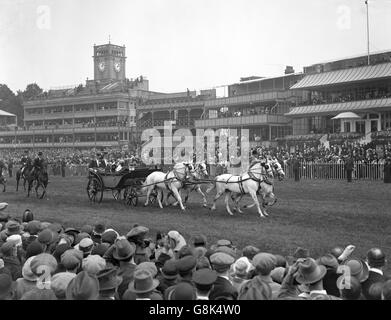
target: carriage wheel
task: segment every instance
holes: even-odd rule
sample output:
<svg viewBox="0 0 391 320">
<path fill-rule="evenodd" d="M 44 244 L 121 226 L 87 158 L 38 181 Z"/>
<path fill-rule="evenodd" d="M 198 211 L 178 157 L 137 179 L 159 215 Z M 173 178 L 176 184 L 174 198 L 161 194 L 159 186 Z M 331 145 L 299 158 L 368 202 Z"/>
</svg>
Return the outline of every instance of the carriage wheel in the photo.
<svg viewBox="0 0 391 320">
<path fill-rule="evenodd" d="M 125 201 L 126 205 L 131 206 L 129 205 L 136 206 L 137 206 L 138 202 L 138 196 L 136 188 L 129 186 L 127 187 L 126 188 L 124 193 L 125 197 Z"/>
<path fill-rule="evenodd" d="M 93 177 L 94 178 L 90 178 L 87 187 L 87 191 L 88 197 L 91 202 L 101 202 L 103 197 L 103 190 L 102 186 L 100 182 L 97 178 Z"/>
<path fill-rule="evenodd" d="M 113 197 L 115 200 L 119 200 L 121 195 L 121 189 L 113 189 L 112 192 Z"/>
</svg>

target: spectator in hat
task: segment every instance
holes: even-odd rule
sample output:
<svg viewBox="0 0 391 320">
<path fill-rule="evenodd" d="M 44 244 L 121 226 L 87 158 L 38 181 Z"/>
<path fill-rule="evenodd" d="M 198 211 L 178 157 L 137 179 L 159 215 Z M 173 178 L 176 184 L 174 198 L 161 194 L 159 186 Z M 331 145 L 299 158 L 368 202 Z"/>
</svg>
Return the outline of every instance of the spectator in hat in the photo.
<svg viewBox="0 0 391 320">
<path fill-rule="evenodd" d="M 26 209 L 23 214 L 22 217 L 22 221 L 23 223 L 27 223 L 34 220 L 34 218 L 33 214 L 30 209 Z"/>
<path fill-rule="evenodd" d="M 232 284 L 229 278 L 229 271 L 231 266 L 235 260 L 232 256 L 223 252 L 216 252 L 210 256 L 210 260 L 212 267 L 217 273 L 217 279 L 214 284 L 214 287 L 211 292 L 209 296 L 210 300 L 236 300 L 238 294 L 235 288 Z"/>
<path fill-rule="evenodd" d="M 90 255 L 82 260 L 82 269 L 90 274 L 95 275 L 100 271 L 106 268 L 106 260 L 101 257 L 102 256 L 96 255 Z"/>
<path fill-rule="evenodd" d="M 26 259 L 25 256 L 26 254 L 22 247 L 22 239 L 21 235 L 17 234 L 13 235 L 12 235 L 7 238 L 6 242 L 12 242 L 15 244 L 16 250 L 16 255 L 22 266 Z"/>
<path fill-rule="evenodd" d="M 384 282 L 374 282 L 369 288 L 368 293 L 366 299 L 369 300 L 382 300 L 382 293 Z"/>
<path fill-rule="evenodd" d="M 44 288 L 42 289 L 35 287 L 34 289 L 27 292 L 22 296 L 20 300 L 36 300 L 40 301 L 45 300 L 57 300 L 57 298 L 53 290 L 51 289 Z"/>
<path fill-rule="evenodd" d="M 2 273 L 4 274 L 0 274 L 0 300 L 11 300 L 13 299 L 14 291 L 14 283 L 11 276 L 8 274 Z"/>
<path fill-rule="evenodd" d="M 206 256 L 202 256 L 198 258 L 197 259 L 196 270 L 203 269 L 205 268 L 212 269 L 212 268 L 210 264 L 209 260 Z"/>
<path fill-rule="evenodd" d="M 208 269 L 201 269 L 194 272 L 193 275 L 192 279 L 195 286 L 196 292 L 196 296 L 195 300 L 209 300 L 209 295 L 213 288 L 214 283 L 217 279 L 217 275 L 215 271 Z"/>
<path fill-rule="evenodd" d="M 149 261 L 150 253 L 150 251 L 146 248 L 150 245 L 144 241 L 146 236 L 149 231 L 149 229 L 143 226 L 138 226 L 138 225 L 134 227 L 127 233 L 126 237 L 128 241 L 135 244 L 136 248 L 136 250 L 134 256 L 134 260 L 136 264 L 138 264 L 142 262 Z"/>
<path fill-rule="evenodd" d="M 51 253 L 54 251 L 56 242 L 59 238 L 58 234 L 49 229 L 43 229 L 38 235 L 38 236 L 37 240 L 43 245 L 44 251 L 44 252 Z"/>
<path fill-rule="evenodd" d="M 201 247 L 206 248 L 207 244 L 207 239 L 205 235 L 202 234 L 194 236 L 193 241 L 193 247 L 196 248 Z"/>
<path fill-rule="evenodd" d="M 102 243 L 108 243 L 109 245 L 113 245 L 119 236 L 119 235 L 115 230 L 111 229 L 106 229 L 102 235 L 101 240 Z"/>
<path fill-rule="evenodd" d="M 39 254 L 44 252 L 44 248 L 42 244 L 38 241 L 37 240 L 32 242 L 27 246 L 26 253 L 26 259 L 27 259 L 33 256 L 39 255 Z"/>
<path fill-rule="evenodd" d="M 22 277 L 22 266 L 20 261 L 17 256 L 17 248 L 14 241 L 10 241 L 3 243 L 1 247 L 0 248 L 1 257 L 4 262 L 4 268 L 8 269 L 11 274 L 13 281 L 14 281 L 19 278 Z"/>
<path fill-rule="evenodd" d="M 69 284 L 76 276 L 76 274 L 75 273 L 67 272 L 61 272 L 53 275 L 51 279 L 50 287 L 53 291 L 58 300 L 65 300 L 66 298 L 66 291 Z"/>
<path fill-rule="evenodd" d="M 369 267 L 368 278 L 365 282 L 362 283 L 362 291 L 365 298 L 369 299 L 369 289 L 372 284 L 379 282 L 385 282 L 383 271 L 385 267 L 386 263 L 386 258 L 384 254 L 381 249 L 377 248 L 371 248 L 367 253 L 367 263 Z"/>
<path fill-rule="evenodd" d="M 134 273 L 136 266 L 134 260 L 134 256 L 136 249 L 135 243 L 131 243 L 125 239 L 121 239 L 116 241 L 115 245 L 113 246 L 114 250 L 112 255 L 115 260 L 119 262 L 119 267 L 118 274 L 122 279 L 122 281 L 118 288 L 118 295 L 121 300 L 123 295 L 127 289 L 130 282 L 133 278 Z"/>
<path fill-rule="evenodd" d="M 83 258 L 85 258 L 89 255 L 90 255 L 93 249 L 94 245 L 94 243 L 92 239 L 88 238 L 83 238 L 78 245 L 78 249 L 83 253 Z"/>
<path fill-rule="evenodd" d="M 153 279 L 153 275 L 149 271 L 145 269 L 141 269 L 134 273 L 134 279 L 129 283 L 129 287 L 124 296 L 124 300 L 129 300 L 134 298 L 136 300 L 152 300 L 152 296 L 159 283 L 158 279 Z M 155 294 L 153 299 L 156 300 L 160 297 Z M 159 300 L 162 300 L 161 296 Z"/>
<path fill-rule="evenodd" d="M 74 228 L 70 227 L 64 230 L 64 234 L 70 245 L 73 246 L 75 245 L 75 239 L 76 241 L 77 236 L 80 232 L 80 231 Z"/>
<path fill-rule="evenodd" d="M 25 228 L 25 232 L 23 235 L 23 249 L 26 250 L 27 250 L 28 245 L 35 241 L 38 237 L 38 233 L 40 232 L 41 228 L 41 224 L 40 222 L 36 220 L 33 220 L 28 222 Z"/>
<path fill-rule="evenodd" d="M 90 238 L 91 240 L 91 236 L 87 233 L 83 232 L 80 232 L 76 237 L 74 243 L 76 248 L 79 249 L 79 246 L 78 246 L 81 241 L 82 240 L 86 238 Z"/>
<path fill-rule="evenodd" d="M 22 270 L 22 277 L 17 279 L 16 278 L 15 289 L 15 299 L 17 300 L 21 299 L 24 294 L 29 291 L 37 287 L 37 276 L 32 272 L 30 264 L 34 257 L 33 255 L 32 257 L 28 258 L 24 264 Z"/>
<path fill-rule="evenodd" d="M 183 283 L 179 283 L 175 286 L 174 290 L 169 293 L 167 297 L 167 300 L 196 300 L 196 296 L 195 289 L 192 285 L 186 282 L 181 282 Z"/>
<path fill-rule="evenodd" d="M 36 256 L 31 260 L 30 267 L 32 272 L 35 276 L 40 277 L 45 276 L 45 277 L 41 279 L 44 284 L 47 281 L 51 282 L 50 281 L 50 277 L 47 277 L 54 274 L 56 270 L 58 265 L 56 259 L 51 255 L 47 253 L 43 253 Z"/>
<path fill-rule="evenodd" d="M 178 231 L 173 230 L 167 233 L 167 235 L 169 240 L 170 246 L 172 249 L 176 258 L 178 258 L 178 254 L 180 249 L 187 244 L 184 238 Z"/>
<path fill-rule="evenodd" d="M 8 237 L 12 235 L 21 235 L 22 233 L 22 227 L 18 222 L 14 220 L 9 220 L 5 225 L 6 230 L 5 231 L 6 236 Z"/>
<path fill-rule="evenodd" d="M 96 275 L 98 279 L 99 283 L 99 295 L 98 300 L 115 300 L 115 295 L 116 297 L 118 287 L 122 281 L 122 278 L 117 275 L 118 269 L 117 267 L 112 267 L 110 268 L 104 269 L 99 271 Z"/>
<path fill-rule="evenodd" d="M 340 291 L 338 287 L 337 286 L 337 281 L 340 276 L 341 275 L 337 273 L 339 265 L 337 258 L 331 254 L 327 254 L 317 259 L 317 263 L 326 267 L 326 274 L 324 278 L 323 279 L 323 286 L 327 293 L 337 297 L 341 296 L 340 295 Z"/>
<path fill-rule="evenodd" d="M 101 239 L 102 235 L 106 229 L 106 225 L 102 222 L 97 222 L 94 226 L 93 231 L 91 237 L 92 241 L 99 244 L 100 242 L 101 244 Z"/>
<path fill-rule="evenodd" d="M 237 292 L 239 292 L 241 286 L 244 282 L 248 281 L 248 277 L 250 269 L 250 266 L 247 264 L 245 259 L 237 259 L 231 266 L 230 275 L 230 279 L 233 285 Z"/>
<path fill-rule="evenodd" d="M 317 264 L 315 260 L 311 258 L 305 258 L 298 266 L 298 271 L 295 278 L 298 283 L 307 285 L 309 289 L 309 294 L 305 298 L 312 300 L 318 299 L 335 300 L 340 300 L 339 298 L 331 295 L 327 294 L 323 287 L 323 279 L 327 271 L 325 266 Z"/>
<path fill-rule="evenodd" d="M 93 233 L 94 227 L 90 225 L 84 225 L 80 230 L 81 233 L 86 233 L 91 237 Z"/>
<path fill-rule="evenodd" d="M 81 253 L 78 253 L 78 250 L 74 249 L 69 249 L 64 252 L 61 256 L 61 263 L 65 270 L 67 272 L 76 274 L 81 266 L 82 258 L 83 258 Z"/>
<path fill-rule="evenodd" d="M 97 300 L 99 293 L 99 282 L 96 276 L 90 275 L 87 272 L 83 271 L 76 275 L 69 283 L 67 287 L 66 294 L 66 300 Z"/>
<path fill-rule="evenodd" d="M 256 254 L 260 252 L 261 251 L 257 248 L 253 246 L 247 246 L 243 248 L 242 253 L 243 257 L 247 259 L 246 263 L 251 264 L 250 262 Z"/>
<path fill-rule="evenodd" d="M 150 271 L 154 279 L 157 276 L 158 272 L 156 265 L 152 262 L 148 261 L 147 262 L 143 262 L 137 265 L 136 266 L 135 271 L 142 269 L 146 269 L 146 270 Z"/>
<path fill-rule="evenodd" d="M 168 288 L 176 285 L 178 280 L 178 275 L 179 275 L 175 260 L 174 259 L 170 259 L 165 262 L 162 268 L 160 273 L 157 278 L 159 281 L 159 285 L 156 289 L 162 293 L 160 294 L 164 294 L 165 290 Z"/>
<path fill-rule="evenodd" d="M 102 257 L 104 257 L 106 253 L 110 247 L 111 246 L 107 243 L 102 243 L 94 246 L 91 253 L 93 255 L 98 255 Z"/>
<path fill-rule="evenodd" d="M 177 284 L 166 289 L 164 295 L 166 299 L 176 287 L 180 284 L 184 282 L 186 282 L 193 286 L 192 278 L 193 272 L 194 272 L 196 267 L 197 261 L 194 256 L 186 256 L 176 261 L 176 267 L 178 271 L 179 275 L 178 283 Z"/>
</svg>

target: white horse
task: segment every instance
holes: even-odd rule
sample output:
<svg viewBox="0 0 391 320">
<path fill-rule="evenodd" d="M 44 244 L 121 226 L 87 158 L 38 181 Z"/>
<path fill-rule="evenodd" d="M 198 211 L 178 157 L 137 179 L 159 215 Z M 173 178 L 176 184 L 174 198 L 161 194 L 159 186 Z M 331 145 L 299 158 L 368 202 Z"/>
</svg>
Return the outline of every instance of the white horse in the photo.
<svg viewBox="0 0 391 320">
<path fill-rule="evenodd" d="M 266 163 L 272 170 L 272 174 L 270 177 L 271 179 L 267 178 L 260 184 L 260 188 L 258 193 L 262 196 L 262 206 L 264 210 L 264 214 L 267 216 L 266 208 L 265 210 L 266 205 L 270 206 L 274 205 L 277 199 L 274 193 L 274 183 L 273 179 L 276 175 L 280 181 L 284 179 L 285 173 L 280 163 L 276 158 L 267 159 Z M 232 194 L 231 198 L 235 204 L 234 211 L 238 211 L 239 213 L 243 213 L 240 208 L 239 203 L 242 198 L 243 198 L 243 194 Z M 242 208 L 253 208 L 254 204 L 246 205 Z M 266 199 L 272 199 L 272 203 L 270 204 L 266 202 Z"/>
<path fill-rule="evenodd" d="M 198 192 L 202 197 L 203 199 L 203 207 L 207 207 L 207 199 L 205 193 L 202 191 L 200 182 L 197 184 L 196 182 L 201 179 L 209 176 L 206 165 L 204 162 L 197 164 L 193 165 L 193 169 L 189 171 L 191 176 L 189 180 L 189 183 L 184 185 L 183 189 L 186 193 L 184 201 L 184 204 L 186 204 L 190 193 L 194 191 Z M 178 205 L 178 201 L 177 201 L 172 205 L 174 206 Z"/>
<path fill-rule="evenodd" d="M 216 201 L 220 198 L 223 193 L 226 193 L 225 201 L 227 212 L 231 215 L 233 215 L 229 207 L 228 201 L 230 193 L 245 194 L 249 194 L 257 207 L 260 217 L 264 217 L 263 211 L 260 206 L 257 196 L 257 192 L 261 185 L 261 183 L 265 180 L 264 175 L 273 173 L 271 167 L 266 166 L 259 161 L 254 161 L 256 162 L 252 163 L 248 171 L 241 175 L 236 175 L 226 174 L 220 175 L 216 177 L 213 186 L 207 189 L 205 193 L 208 193 L 216 187 L 217 191 L 215 198 L 214 196 L 213 205 L 210 210 L 216 210 Z"/>
<path fill-rule="evenodd" d="M 177 163 L 172 170 L 166 173 L 160 171 L 156 171 L 147 176 L 145 181 L 141 190 L 143 193 L 147 192 L 145 206 L 149 205 L 149 200 L 151 192 L 156 188 L 158 192 L 157 199 L 160 208 L 163 208 L 161 201 L 161 197 L 162 193 L 165 194 L 164 201 L 166 206 L 168 206 L 167 193 L 163 193 L 163 190 L 171 191 L 178 202 L 182 210 L 185 210 L 182 201 L 179 191 L 184 186 L 184 182 L 189 179 L 189 174 L 192 169 L 193 171 L 192 165 L 185 163 Z"/>
</svg>

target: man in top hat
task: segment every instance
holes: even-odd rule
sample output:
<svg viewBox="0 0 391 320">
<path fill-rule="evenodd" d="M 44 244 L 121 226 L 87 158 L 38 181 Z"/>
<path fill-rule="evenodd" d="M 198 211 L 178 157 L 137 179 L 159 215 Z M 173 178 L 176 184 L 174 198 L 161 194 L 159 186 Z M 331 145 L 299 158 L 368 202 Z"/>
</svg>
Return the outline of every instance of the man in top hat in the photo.
<svg viewBox="0 0 391 320">
<path fill-rule="evenodd" d="M 88 168 L 94 168 L 92 169 L 98 168 L 98 162 L 97 157 L 101 155 L 98 152 L 96 155 L 94 154 L 93 153 L 92 158 L 88 166 Z"/>
<path fill-rule="evenodd" d="M 311 300 L 323 299 L 328 300 L 340 300 L 339 298 L 328 294 L 326 290 L 324 290 L 323 283 L 323 279 L 327 271 L 325 266 L 317 264 L 315 260 L 311 258 L 306 258 L 299 263 L 297 273 L 295 277 L 296 281 L 301 284 L 308 286 L 309 290 L 309 294 L 306 295 L 305 298 Z"/>
<path fill-rule="evenodd" d="M 204 268 L 205 269 L 200 269 L 194 272 L 193 275 L 192 279 L 195 286 L 196 292 L 196 300 L 209 300 L 209 295 L 213 288 L 214 284 L 217 280 L 217 276 L 216 272 L 210 269 Z"/>
<path fill-rule="evenodd" d="M 226 253 L 222 252 L 218 252 L 210 255 L 210 260 L 212 267 L 217 273 L 217 279 L 214 284 L 214 287 L 211 292 L 209 296 L 210 300 L 216 300 L 220 299 L 231 300 L 236 300 L 238 294 L 231 282 L 229 278 L 229 271 L 231 266 L 236 260 L 230 255 Z"/>
<path fill-rule="evenodd" d="M 122 281 L 122 278 L 117 275 L 118 269 L 119 268 L 113 267 L 111 268 L 103 269 L 96 274 L 97 277 L 99 282 L 99 295 L 98 300 L 116 300 L 115 295 L 116 297 L 118 287 Z"/>
<path fill-rule="evenodd" d="M 39 151 L 36 158 L 34 159 L 33 164 L 33 168 L 31 172 L 32 175 L 36 175 L 40 172 L 42 172 L 46 177 L 47 179 L 47 164 L 42 152 L 40 151 Z"/>
<path fill-rule="evenodd" d="M 352 182 L 352 175 L 354 168 L 354 163 L 353 158 L 349 156 L 345 161 L 345 168 L 347 175 L 347 182 Z"/>
<path fill-rule="evenodd" d="M 371 286 L 378 282 L 383 283 L 387 280 L 384 278 L 383 270 L 386 266 L 386 257 L 382 250 L 378 248 L 371 248 L 367 253 L 367 263 L 369 267 L 368 277 L 367 280 L 362 283 L 362 292 L 365 298 L 368 299 L 370 298 L 370 290 Z"/>
</svg>

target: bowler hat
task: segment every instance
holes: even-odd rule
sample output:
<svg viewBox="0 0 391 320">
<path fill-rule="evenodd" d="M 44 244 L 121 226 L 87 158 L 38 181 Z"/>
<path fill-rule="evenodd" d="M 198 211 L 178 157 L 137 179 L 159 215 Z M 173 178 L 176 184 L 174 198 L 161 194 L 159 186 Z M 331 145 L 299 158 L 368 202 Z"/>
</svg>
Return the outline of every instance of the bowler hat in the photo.
<svg viewBox="0 0 391 320">
<path fill-rule="evenodd" d="M 371 248 L 367 253 L 368 264 L 372 267 L 375 268 L 383 267 L 385 264 L 386 259 L 385 255 L 380 248 Z"/>
<path fill-rule="evenodd" d="M 117 260 L 121 261 L 122 260 L 126 260 L 133 256 L 135 254 L 136 248 L 136 247 L 134 243 L 130 243 L 129 241 L 125 239 L 120 239 L 122 240 L 118 240 L 115 244 L 115 248 L 113 253 L 113 257 Z"/>
<path fill-rule="evenodd" d="M 321 265 L 318 265 L 314 259 L 310 258 L 306 258 L 303 262 L 299 263 L 299 267 L 295 277 L 296 281 L 300 283 L 301 284 L 312 284 L 317 282 L 321 280 L 325 275 L 327 271 L 325 266 Z"/>
<path fill-rule="evenodd" d="M 96 300 L 99 295 L 99 281 L 95 275 L 91 275 L 84 271 L 81 271 L 76 277 L 72 279 L 67 288 L 66 292 L 66 296 L 67 300 Z"/>
<path fill-rule="evenodd" d="M 122 281 L 122 277 L 118 276 L 118 268 L 114 267 L 113 268 L 109 268 L 101 270 L 95 275 L 97 276 L 99 283 L 99 291 L 109 290 L 117 288 L 120 285 Z"/>
<path fill-rule="evenodd" d="M 134 272 L 134 280 L 130 282 L 129 287 L 128 286 L 129 291 L 136 293 L 147 293 L 152 291 L 159 285 L 159 281 L 158 280 L 153 278 L 152 274 L 148 270 L 142 269 L 143 270 L 138 270 Z"/>
</svg>

